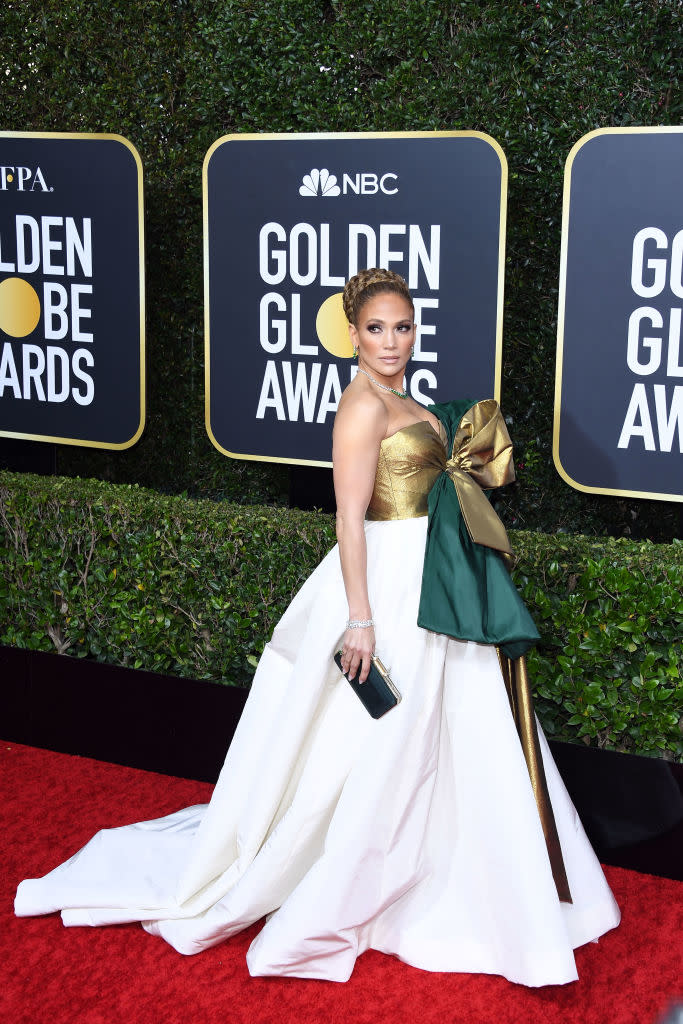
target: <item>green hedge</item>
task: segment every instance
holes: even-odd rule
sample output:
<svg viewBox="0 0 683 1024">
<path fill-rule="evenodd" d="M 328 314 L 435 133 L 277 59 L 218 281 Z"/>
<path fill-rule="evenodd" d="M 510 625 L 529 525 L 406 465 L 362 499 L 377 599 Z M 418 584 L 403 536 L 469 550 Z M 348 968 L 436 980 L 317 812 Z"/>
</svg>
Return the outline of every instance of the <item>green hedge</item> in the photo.
<svg viewBox="0 0 683 1024">
<path fill-rule="evenodd" d="M 247 683 L 275 619 L 334 540 L 330 517 L 295 511 L 278 511 L 160 495 L 137 486 L 0 473 L 0 496 L 2 580 L 0 584 L 0 643 L 36 650 L 51 650 L 124 666 L 237 684 Z"/>
<path fill-rule="evenodd" d="M 681 9 L 677 0 L 516 0 L 398 0 L 383 4 L 370 0 L 18 0 L 4 4 L 0 122 L 4 129 L 122 132 L 138 147 L 146 171 L 149 412 L 147 432 L 133 451 L 112 453 L 61 447 L 59 471 L 250 503 L 283 503 L 287 493 L 287 468 L 228 460 L 211 448 L 203 424 L 201 165 L 208 146 L 226 132 L 475 129 L 491 133 L 505 149 L 510 169 L 502 404 L 513 422 L 523 486 L 511 489 L 505 498 L 507 521 L 530 530 L 627 534 L 668 540 L 676 530 L 677 509 L 654 502 L 595 497 L 570 490 L 554 471 L 550 454 L 563 165 L 570 148 L 586 131 L 605 126 L 678 124 L 683 113 L 681 66 Z"/>
<path fill-rule="evenodd" d="M 156 494 L 141 488 L 74 479 L 0 473 L 0 643 L 230 684 L 247 684 L 272 628 L 295 591 L 334 542 L 333 520 L 327 515 L 231 505 Z M 539 625 L 543 640 L 530 659 L 540 718 L 549 736 L 671 758 L 683 756 L 683 654 L 680 642 L 683 613 L 683 543 L 662 546 L 620 540 L 510 532 L 518 556 L 514 576 Z"/>
<path fill-rule="evenodd" d="M 624 539 L 557 536 L 510 531 L 518 557 L 513 576 L 539 627 L 542 641 L 529 657 L 538 714 L 548 735 L 563 739 L 581 738 L 585 743 L 628 751 L 683 758 L 683 541 L 664 546 Z"/>
</svg>

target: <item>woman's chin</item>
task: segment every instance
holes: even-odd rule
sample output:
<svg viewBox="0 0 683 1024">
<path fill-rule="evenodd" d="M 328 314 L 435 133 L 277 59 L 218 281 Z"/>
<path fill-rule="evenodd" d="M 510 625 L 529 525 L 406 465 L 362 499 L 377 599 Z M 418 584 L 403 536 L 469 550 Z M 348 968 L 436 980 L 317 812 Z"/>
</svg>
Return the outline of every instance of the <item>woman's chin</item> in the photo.
<svg viewBox="0 0 683 1024">
<path fill-rule="evenodd" d="M 362 369 L 376 377 L 391 379 L 398 378 L 402 381 L 404 376 L 406 363 L 399 359 L 394 360 L 378 360 L 371 363 L 365 363 L 360 364 Z"/>
</svg>

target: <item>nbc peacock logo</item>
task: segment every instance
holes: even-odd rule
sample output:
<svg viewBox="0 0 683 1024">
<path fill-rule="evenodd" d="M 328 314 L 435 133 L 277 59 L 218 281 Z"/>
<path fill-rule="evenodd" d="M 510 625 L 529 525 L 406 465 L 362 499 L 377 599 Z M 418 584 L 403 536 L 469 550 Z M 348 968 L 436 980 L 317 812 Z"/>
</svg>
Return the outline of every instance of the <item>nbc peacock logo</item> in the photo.
<svg viewBox="0 0 683 1024">
<path fill-rule="evenodd" d="M 398 192 L 399 175 L 393 171 L 378 172 L 374 171 L 361 171 L 341 172 L 339 177 L 325 168 L 314 168 L 303 175 L 302 182 L 299 188 L 299 195 L 303 197 L 333 197 L 353 195 L 358 196 L 376 196 L 380 193 L 386 196 L 395 196 Z"/>
<path fill-rule="evenodd" d="M 299 194 L 304 197 L 309 196 L 335 197 L 341 195 L 341 190 L 338 184 L 336 175 L 330 173 L 328 169 L 324 168 L 320 169 L 314 168 L 308 173 L 304 174 L 301 185 L 299 189 Z"/>
</svg>

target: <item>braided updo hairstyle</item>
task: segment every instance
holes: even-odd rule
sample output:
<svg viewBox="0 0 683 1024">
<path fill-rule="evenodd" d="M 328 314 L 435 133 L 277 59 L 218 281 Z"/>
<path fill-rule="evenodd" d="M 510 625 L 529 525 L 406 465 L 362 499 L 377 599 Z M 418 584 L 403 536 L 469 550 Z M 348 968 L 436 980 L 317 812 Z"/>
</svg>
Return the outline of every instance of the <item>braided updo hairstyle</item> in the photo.
<svg viewBox="0 0 683 1024">
<path fill-rule="evenodd" d="M 399 275 L 392 271 L 379 268 L 370 268 L 360 271 L 346 283 L 343 293 L 343 306 L 346 317 L 350 324 L 357 326 L 358 316 L 363 305 L 375 296 L 389 292 L 398 294 L 406 300 L 414 312 L 414 305 L 406 281 Z"/>
</svg>

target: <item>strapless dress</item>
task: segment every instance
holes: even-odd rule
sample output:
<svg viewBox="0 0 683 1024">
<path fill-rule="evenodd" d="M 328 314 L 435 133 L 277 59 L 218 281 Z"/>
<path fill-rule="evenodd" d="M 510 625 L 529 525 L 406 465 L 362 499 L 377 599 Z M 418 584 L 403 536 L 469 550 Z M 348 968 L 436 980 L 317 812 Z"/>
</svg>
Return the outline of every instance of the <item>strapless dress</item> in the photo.
<svg viewBox="0 0 683 1024">
<path fill-rule="evenodd" d="M 383 441 L 366 527 L 369 592 L 376 625 L 377 650 L 402 695 L 401 703 L 377 722 L 369 716 L 331 659 L 344 633 L 347 607 L 337 546 L 332 549 L 295 596 L 263 651 L 248 700 L 209 804 L 182 809 L 168 817 L 99 832 L 83 849 L 43 878 L 24 881 L 17 891 L 16 914 L 33 915 L 61 911 L 65 925 L 98 925 L 135 920 L 184 954 L 195 954 L 266 918 L 247 955 L 250 973 L 345 981 L 361 953 L 372 947 L 429 971 L 493 973 L 529 986 L 566 983 L 577 978 L 573 949 L 616 927 L 620 914 L 541 733 L 541 752 L 573 902 L 559 902 L 527 769 L 515 729 L 494 646 L 458 641 L 416 626 L 427 526 L 427 495 L 444 462 L 444 439 L 425 421 L 404 428 Z"/>
</svg>

